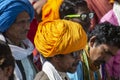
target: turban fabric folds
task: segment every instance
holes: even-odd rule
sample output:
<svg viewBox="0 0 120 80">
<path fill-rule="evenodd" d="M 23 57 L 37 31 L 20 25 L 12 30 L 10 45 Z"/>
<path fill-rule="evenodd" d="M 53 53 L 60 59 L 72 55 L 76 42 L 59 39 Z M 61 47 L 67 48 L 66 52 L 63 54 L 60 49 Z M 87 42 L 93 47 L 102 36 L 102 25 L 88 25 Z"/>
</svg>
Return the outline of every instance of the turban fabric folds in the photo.
<svg viewBox="0 0 120 80">
<path fill-rule="evenodd" d="M 5 32 L 14 22 L 16 18 L 21 12 L 26 11 L 30 16 L 31 22 L 34 16 L 34 10 L 31 4 L 28 0 L 0 0 L 0 32 Z"/>
<path fill-rule="evenodd" d="M 47 0 L 47 3 L 43 6 L 42 11 L 42 21 L 48 21 L 58 19 L 60 18 L 59 13 L 59 9 L 63 1 L 64 0 L 53 0 L 55 1 L 51 0 Z"/>
<path fill-rule="evenodd" d="M 83 29 L 81 25 L 75 22 L 70 21 L 66 20 L 61 20 L 59 14 L 59 9 L 63 1 L 64 0 L 48 0 L 46 4 L 43 6 L 42 11 L 42 22 L 39 23 L 38 27 L 34 40 L 35 45 L 37 50 L 45 57 L 52 57 L 59 54 L 68 54 L 75 51 L 79 50 L 84 49 L 85 46 L 87 42 L 87 37 L 86 33 Z"/>
<path fill-rule="evenodd" d="M 58 19 L 59 20 L 54 20 L 46 22 L 41 22 L 38 27 L 34 40 L 35 45 L 38 51 L 45 57 L 52 57 L 59 54 L 68 54 L 75 51 L 79 50 L 84 49 L 85 46 L 87 42 L 87 36 L 81 25 L 77 23 L 70 21 L 66 20 L 62 20 Z"/>
</svg>

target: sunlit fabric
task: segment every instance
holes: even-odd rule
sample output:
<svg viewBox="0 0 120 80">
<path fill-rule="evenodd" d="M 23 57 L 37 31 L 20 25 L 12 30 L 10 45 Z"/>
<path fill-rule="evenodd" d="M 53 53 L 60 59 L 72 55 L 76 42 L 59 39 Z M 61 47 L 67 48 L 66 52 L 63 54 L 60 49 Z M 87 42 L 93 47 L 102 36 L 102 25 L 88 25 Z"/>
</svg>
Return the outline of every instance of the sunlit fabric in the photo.
<svg viewBox="0 0 120 80">
<path fill-rule="evenodd" d="M 68 54 L 75 51 L 79 50 L 84 49 L 85 46 L 87 42 L 87 36 L 81 25 L 77 23 L 71 21 L 65 20 L 55 20 L 51 21 L 45 22 L 39 24 L 34 40 L 35 45 L 38 51 L 45 57 L 52 57 L 58 54 Z"/>
<path fill-rule="evenodd" d="M 0 32 L 5 32 L 14 22 L 19 13 L 23 12 L 24 11 L 28 12 L 30 16 L 31 22 L 34 16 L 34 10 L 32 6 L 28 0 L 0 0 Z"/>
<path fill-rule="evenodd" d="M 42 20 L 44 21 L 48 20 L 46 21 L 51 20 L 59 19 L 60 18 L 59 15 L 59 8 L 63 1 L 64 0 L 53 0 L 55 1 L 51 0 L 48 0 L 46 4 L 43 6 L 42 11 Z"/>
</svg>

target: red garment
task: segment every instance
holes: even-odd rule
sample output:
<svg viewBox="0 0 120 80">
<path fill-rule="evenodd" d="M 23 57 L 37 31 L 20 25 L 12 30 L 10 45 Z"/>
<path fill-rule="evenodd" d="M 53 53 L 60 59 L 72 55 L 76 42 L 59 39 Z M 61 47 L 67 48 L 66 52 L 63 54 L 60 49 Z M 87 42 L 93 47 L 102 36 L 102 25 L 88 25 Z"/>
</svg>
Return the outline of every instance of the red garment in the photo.
<svg viewBox="0 0 120 80">
<path fill-rule="evenodd" d="M 86 0 L 89 8 L 91 10 L 94 12 L 95 12 L 95 17 L 92 21 L 92 22 L 93 28 L 95 24 L 99 23 L 100 19 L 110 10 L 112 9 L 112 4 L 109 3 L 109 0 Z"/>
<path fill-rule="evenodd" d="M 27 36 L 34 45 L 34 37 L 36 33 L 38 25 L 38 21 L 35 19 L 34 18 L 30 25 L 30 29 Z M 42 67 L 42 65 L 40 61 L 40 56 L 37 50 L 35 48 L 33 51 L 33 61 L 38 71 L 41 71 Z"/>
<path fill-rule="evenodd" d="M 41 71 L 42 69 L 42 64 L 40 60 L 40 55 L 36 49 L 36 47 L 33 51 L 33 61 L 38 71 Z"/>
<path fill-rule="evenodd" d="M 30 29 L 27 36 L 34 45 L 34 36 L 35 36 L 38 25 L 38 21 L 35 19 L 34 18 L 30 25 Z"/>
</svg>

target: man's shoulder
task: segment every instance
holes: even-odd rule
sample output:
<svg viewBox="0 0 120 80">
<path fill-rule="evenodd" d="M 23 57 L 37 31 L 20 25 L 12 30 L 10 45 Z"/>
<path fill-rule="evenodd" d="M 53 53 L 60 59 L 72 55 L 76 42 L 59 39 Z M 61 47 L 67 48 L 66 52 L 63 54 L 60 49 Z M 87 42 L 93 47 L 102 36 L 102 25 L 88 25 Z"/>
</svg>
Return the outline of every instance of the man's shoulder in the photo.
<svg viewBox="0 0 120 80">
<path fill-rule="evenodd" d="M 48 75 L 47 77 L 47 73 L 46 75 L 44 71 L 40 71 L 39 74 L 38 72 L 34 80 L 49 80 Z"/>
</svg>

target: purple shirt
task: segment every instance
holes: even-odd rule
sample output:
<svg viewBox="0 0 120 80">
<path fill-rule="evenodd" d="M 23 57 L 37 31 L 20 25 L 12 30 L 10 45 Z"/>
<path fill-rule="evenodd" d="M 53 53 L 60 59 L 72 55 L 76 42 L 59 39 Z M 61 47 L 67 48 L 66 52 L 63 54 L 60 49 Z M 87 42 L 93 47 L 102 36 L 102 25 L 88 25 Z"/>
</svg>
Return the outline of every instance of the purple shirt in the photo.
<svg viewBox="0 0 120 80">
<path fill-rule="evenodd" d="M 117 18 L 114 13 L 113 10 L 111 10 L 103 16 L 100 21 L 100 23 L 105 22 L 105 21 L 109 22 L 114 25 L 118 26 L 118 23 Z"/>
<path fill-rule="evenodd" d="M 120 50 L 119 50 L 116 55 L 117 56 L 112 57 L 106 64 L 106 66 L 107 70 L 111 77 L 112 76 L 113 76 L 117 78 L 118 77 L 120 77 Z M 118 26 L 119 25 L 117 19 L 117 18 L 114 13 L 113 10 L 111 10 L 103 16 L 100 21 L 100 23 L 105 22 L 105 21 L 109 22 L 114 25 Z M 118 42 L 118 44 L 119 44 L 119 43 Z"/>
</svg>

